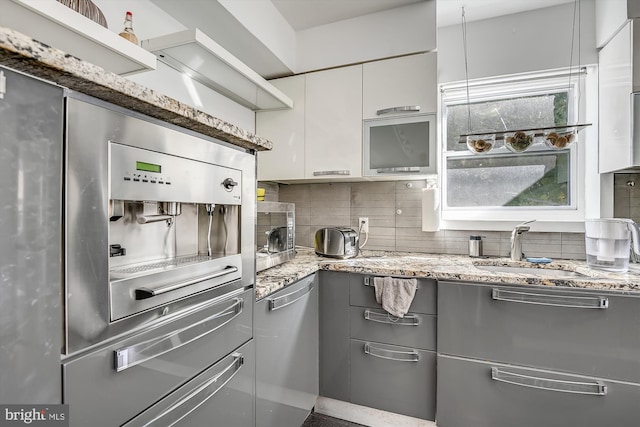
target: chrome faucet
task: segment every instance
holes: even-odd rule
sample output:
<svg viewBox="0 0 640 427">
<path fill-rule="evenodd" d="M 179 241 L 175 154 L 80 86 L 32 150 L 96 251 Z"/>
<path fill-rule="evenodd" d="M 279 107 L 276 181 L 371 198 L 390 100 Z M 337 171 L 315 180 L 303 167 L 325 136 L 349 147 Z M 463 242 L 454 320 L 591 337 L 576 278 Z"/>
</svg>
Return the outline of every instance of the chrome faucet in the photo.
<svg viewBox="0 0 640 427">
<path fill-rule="evenodd" d="M 530 230 L 530 226 L 526 225 L 531 223 L 536 220 L 530 220 L 517 225 L 516 225 L 511 234 L 511 244 L 510 259 L 513 261 L 521 261 L 523 256 L 522 249 L 522 234 Z"/>
</svg>

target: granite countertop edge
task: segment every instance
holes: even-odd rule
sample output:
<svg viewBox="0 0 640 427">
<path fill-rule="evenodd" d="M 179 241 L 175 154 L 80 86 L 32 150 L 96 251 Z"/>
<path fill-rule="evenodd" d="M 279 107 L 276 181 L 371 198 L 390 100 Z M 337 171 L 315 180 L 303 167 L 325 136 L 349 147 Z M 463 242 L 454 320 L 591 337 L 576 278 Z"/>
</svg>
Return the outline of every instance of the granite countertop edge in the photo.
<svg viewBox="0 0 640 427">
<path fill-rule="evenodd" d="M 242 148 L 260 151 L 271 150 L 273 146 L 272 142 L 236 126 L 128 79 L 42 43 L 14 30 L 0 26 L 0 65 L 49 81 L 64 87 L 193 131 L 209 136 Z"/>
<path fill-rule="evenodd" d="M 395 252 L 367 251 L 357 258 L 342 260 L 325 258 L 315 255 L 313 248 L 297 247 L 295 259 L 256 274 L 256 299 L 260 300 L 319 270 L 367 274 L 430 278 L 442 280 L 471 281 L 481 283 L 514 284 L 614 291 L 640 295 L 640 267 L 631 269 L 628 273 L 612 273 L 589 269 L 584 261 L 566 260 L 558 260 L 546 265 L 533 265 L 525 261 L 512 261 L 507 258 L 472 258 L 460 255 Z M 478 269 L 476 265 L 536 267 L 542 269 L 550 268 L 581 273 L 585 277 L 573 278 L 552 278 L 535 276 L 531 274 L 517 273 L 490 272 Z"/>
</svg>

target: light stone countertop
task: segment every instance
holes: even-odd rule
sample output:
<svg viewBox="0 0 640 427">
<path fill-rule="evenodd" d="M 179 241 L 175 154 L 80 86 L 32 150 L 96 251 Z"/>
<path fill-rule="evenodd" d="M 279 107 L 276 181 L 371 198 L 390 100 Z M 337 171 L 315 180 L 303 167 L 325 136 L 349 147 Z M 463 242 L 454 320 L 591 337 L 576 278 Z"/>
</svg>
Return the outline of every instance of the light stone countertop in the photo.
<svg viewBox="0 0 640 427">
<path fill-rule="evenodd" d="M 312 248 L 296 247 L 296 257 L 290 261 L 258 273 L 256 280 L 256 299 L 261 299 L 293 283 L 298 280 L 319 270 L 335 271 L 368 274 L 416 277 L 428 277 L 440 280 L 452 280 L 471 281 L 481 283 L 499 283 L 609 290 L 640 294 L 640 266 L 632 265 L 628 273 L 612 273 L 588 268 L 584 261 L 558 260 L 548 264 L 532 264 L 526 261 L 514 262 L 507 258 L 471 258 L 467 256 L 457 255 L 373 251 L 363 251 L 362 255 L 352 259 L 340 260 L 317 256 Z M 491 272 L 478 269 L 475 265 L 536 267 L 542 269 L 557 269 L 581 273 L 585 277 L 573 278 L 548 278 L 526 273 L 511 273 Z"/>
<path fill-rule="evenodd" d="M 92 96 L 111 103 L 190 130 L 218 139 L 243 148 L 261 151 L 272 149 L 272 141 L 259 137 L 232 124 L 203 112 L 116 74 L 106 71 L 100 67 L 81 60 L 8 28 L 0 26 L 0 65 L 46 80 L 75 91 Z"/>
</svg>

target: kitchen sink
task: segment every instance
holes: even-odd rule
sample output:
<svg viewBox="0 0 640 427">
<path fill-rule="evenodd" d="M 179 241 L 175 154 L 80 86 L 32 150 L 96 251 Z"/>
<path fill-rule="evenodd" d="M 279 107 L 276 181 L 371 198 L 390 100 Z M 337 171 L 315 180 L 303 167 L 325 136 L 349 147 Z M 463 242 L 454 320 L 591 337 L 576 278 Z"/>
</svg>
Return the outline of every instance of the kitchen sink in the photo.
<svg viewBox="0 0 640 427">
<path fill-rule="evenodd" d="M 559 278 L 583 278 L 588 276 L 577 272 L 564 270 L 545 268 L 541 268 L 518 266 L 505 266 L 483 265 L 474 265 L 476 269 L 497 273 L 503 273 L 526 274 L 540 277 Z"/>
</svg>

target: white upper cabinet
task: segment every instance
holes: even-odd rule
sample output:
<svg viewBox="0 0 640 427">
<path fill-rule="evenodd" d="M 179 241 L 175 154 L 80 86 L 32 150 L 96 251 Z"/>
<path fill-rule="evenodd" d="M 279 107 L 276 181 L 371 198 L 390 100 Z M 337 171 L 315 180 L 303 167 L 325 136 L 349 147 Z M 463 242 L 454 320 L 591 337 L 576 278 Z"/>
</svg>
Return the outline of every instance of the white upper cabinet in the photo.
<svg viewBox="0 0 640 427">
<path fill-rule="evenodd" d="M 362 65 L 352 66 L 310 73 L 306 77 L 305 134 L 305 179 L 324 179 L 357 178 L 362 177 Z"/>
<path fill-rule="evenodd" d="M 367 63 L 363 64 L 363 119 L 378 118 L 402 114 L 435 113 L 437 109 L 437 52 L 426 53 Z M 413 107 L 419 107 L 418 111 Z"/>
<path fill-rule="evenodd" d="M 257 176 L 259 181 L 299 180 L 305 177 L 305 74 L 273 80 L 269 82 L 293 100 L 293 109 L 256 112 L 256 133 L 272 141 L 274 148 L 270 151 L 258 152 L 258 172 Z"/>
<path fill-rule="evenodd" d="M 596 44 L 598 48 L 602 47 L 618 32 L 628 19 L 636 18 L 640 17 L 640 3 L 636 0 L 595 0 L 596 32 Z"/>
<path fill-rule="evenodd" d="M 637 95 L 631 94 L 640 89 L 640 79 L 638 75 L 640 71 L 640 55 L 634 55 L 634 46 L 640 46 L 640 29 L 638 19 L 627 23 L 601 50 L 599 54 L 599 172 L 604 173 L 618 171 L 623 169 L 640 165 L 640 142 L 634 144 L 633 125 L 633 104 Z"/>
</svg>

